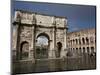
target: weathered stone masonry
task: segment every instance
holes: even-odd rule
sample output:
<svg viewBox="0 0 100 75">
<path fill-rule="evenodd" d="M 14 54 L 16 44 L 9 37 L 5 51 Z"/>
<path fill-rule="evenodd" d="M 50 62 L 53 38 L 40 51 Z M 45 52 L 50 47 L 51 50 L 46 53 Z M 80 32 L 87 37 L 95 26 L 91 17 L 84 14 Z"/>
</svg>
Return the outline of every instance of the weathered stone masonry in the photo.
<svg viewBox="0 0 100 75">
<path fill-rule="evenodd" d="M 48 42 L 49 45 L 48 50 L 48 59 L 51 58 L 66 57 L 66 56 L 69 51 L 74 54 L 72 55 L 75 56 L 80 55 L 82 53 L 86 53 L 90 54 L 92 53 L 96 53 L 96 34 L 95 29 L 89 29 L 73 32 L 68 32 L 67 29 L 68 31 L 67 19 L 64 17 L 54 16 L 42 14 L 31 12 L 23 11 L 17 10 L 19 11 L 15 11 L 15 15 L 13 25 L 16 27 L 15 32 L 13 35 L 12 48 L 12 50 L 16 53 L 14 53 L 18 60 L 21 60 L 23 56 L 21 55 L 23 55 L 28 57 L 22 59 L 25 60 L 23 59 L 30 60 L 34 60 L 36 57 L 36 46 L 37 38 L 42 35 L 47 37 L 49 41 Z M 58 52 L 58 48 L 61 49 Z M 58 53 L 59 55 L 56 54 Z M 59 47 L 60 45 L 60 48 Z"/>
<path fill-rule="evenodd" d="M 57 43 L 59 43 L 63 46 L 61 48 L 60 57 L 61 57 L 65 56 L 67 47 L 66 48 L 67 44 L 67 33 L 66 35 L 67 31 L 67 19 L 65 17 L 51 16 L 46 15 L 42 14 L 35 13 L 33 12 L 19 11 L 15 11 L 15 15 L 13 24 L 15 24 L 13 25 L 17 27 L 15 28 L 17 28 L 15 32 L 16 36 L 14 39 L 16 42 L 13 42 L 14 45 L 12 45 L 16 48 L 13 48 L 17 51 L 16 54 L 17 59 L 21 59 L 22 56 L 20 55 L 23 54 L 24 53 L 25 56 L 28 56 L 27 60 L 28 59 L 34 59 L 35 57 L 36 51 L 35 47 L 36 43 L 36 40 L 38 36 L 43 35 L 47 37 L 49 41 L 49 47 L 48 54 L 48 58 L 56 58 L 57 48 Z M 23 49 L 21 48 L 24 48 L 24 51 L 22 54 L 22 51 Z M 26 46 L 29 48 L 24 47 Z"/>
<path fill-rule="evenodd" d="M 82 53 L 86 53 L 91 54 L 92 53 L 96 53 L 96 35 L 95 28 L 91 29 L 87 29 L 79 31 L 74 32 L 70 32 L 66 35 L 69 35 L 67 36 L 67 40 L 68 44 L 67 42 L 68 48 L 68 50 L 72 52 L 72 53 L 76 53 L 77 55 Z"/>
</svg>

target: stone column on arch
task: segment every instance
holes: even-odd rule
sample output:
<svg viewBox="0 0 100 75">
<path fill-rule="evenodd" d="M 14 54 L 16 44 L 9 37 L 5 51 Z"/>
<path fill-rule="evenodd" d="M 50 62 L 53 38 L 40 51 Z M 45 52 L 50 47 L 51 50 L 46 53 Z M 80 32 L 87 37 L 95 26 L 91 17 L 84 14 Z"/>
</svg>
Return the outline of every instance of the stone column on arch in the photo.
<svg viewBox="0 0 100 75">
<path fill-rule="evenodd" d="M 15 13 L 13 25 L 17 26 L 16 27 L 16 32 L 15 30 L 16 34 L 15 32 L 16 36 L 16 41 L 15 39 L 16 43 L 16 60 L 20 60 L 21 59 L 20 56 L 21 58 L 20 51 L 20 31 L 21 19 L 21 15 L 20 11 L 16 11 Z"/>
<path fill-rule="evenodd" d="M 48 41 L 50 41 L 49 44 L 50 42 L 49 54 L 49 58 L 55 58 L 56 56 L 55 52 L 56 54 L 56 34 L 54 26 L 53 28 L 52 31 L 53 29 L 51 36 L 52 38 Z"/>
<path fill-rule="evenodd" d="M 64 43 L 64 48 L 67 49 L 67 29 L 65 27 L 64 32 L 64 39 L 65 45 Z"/>
<path fill-rule="evenodd" d="M 56 56 L 56 49 L 57 51 L 56 46 L 56 27 L 54 27 L 53 30 L 53 58 L 57 57 Z"/>
<path fill-rule="evenodd" d="M 29 59 L 33 61 L 34 61 L 35 57 L 35 28 L 36 27 L 32 26 L 32 32 L 31 30 L 32 38 L 32 39 L 30 43 L 31 43 L 31 46 L 29 52 Z"/>
<path fill-rule="evenodd" d="M 12 35 L 12 49 L 16 51 L 17 51 L 17 42 L 18 38 L 17 40 L 18 32 L 18 25 L 12 25 L 16 28 L 14 30 L 13 28 Z"/>
<path fill-rule="evenodd" d="M 18 45 L 19 41 L 18 43 L 19 38 L 18 40 L 19 33 L 18 35 L 19 25 L 17 23 L 15 33 L 16 35 L 15 40 L 16 38 L 15 43 L 16 47 L 15 45 L 16 53 L 16 58 L 18 61 L 19 57 L 19 52 L 18 48 L 19 50 Z"/>
<path fill-rule="evenodd" d="M 20 50 L 20 23 L 16 24 L 16 32 L 15 30 L 16 34 L 16 60 L 20 60 L 21 58 L 19 57 L 21 57 L 20 53 L 21 55 Z"/>
<path fill-rule="evenodd" d="M 50 37 L 50 47 L 49 54 L 49 58 L 55 58 L 56 56 L 56 18 L 54 17 L 52 17 L 52 24 L 53 28 L 52 29 L 52 33 Z"/>
<path fill-rule="evenodd" d="M 35 45 L 36 41 L 35 38 L 36 34 L 36 30 L 34 29 L 36 29 L 36 25 L 37 19 L 36 18 L 36 14 L 34 14 L 36 13 L 32 14 L 32 29 L 31 34 L 32 34 L 31 47 L 29 54 L 29 58 L 32 59 L 33 63 L 34 62 L 36 55 Z"/>
<path fill-rule="evenodd" d="M 61 57 L 66 56 L 66 54 L 68 49 L 67 42 L 68 44 L 67 37 L 67 30 L 68 29 L 64 28 L 64 35 L 63 33 L 64 39 L 64 47 L 62 51 Z"/>
</svg>

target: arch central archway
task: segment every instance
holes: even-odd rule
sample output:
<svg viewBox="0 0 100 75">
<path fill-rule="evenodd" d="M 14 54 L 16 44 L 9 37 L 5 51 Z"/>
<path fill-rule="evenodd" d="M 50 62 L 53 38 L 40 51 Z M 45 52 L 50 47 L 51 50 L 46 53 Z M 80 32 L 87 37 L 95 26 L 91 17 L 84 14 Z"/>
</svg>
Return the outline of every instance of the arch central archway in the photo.
<svg viewBox="0 0 100 75">
<path fill-rule="evenodd" d="M 39 59 L 48 58 L 48 54 L 49 46 L 49 36 L 45 33 L 40 33 L 36 38 L 36 59 Z"/>
</svg>

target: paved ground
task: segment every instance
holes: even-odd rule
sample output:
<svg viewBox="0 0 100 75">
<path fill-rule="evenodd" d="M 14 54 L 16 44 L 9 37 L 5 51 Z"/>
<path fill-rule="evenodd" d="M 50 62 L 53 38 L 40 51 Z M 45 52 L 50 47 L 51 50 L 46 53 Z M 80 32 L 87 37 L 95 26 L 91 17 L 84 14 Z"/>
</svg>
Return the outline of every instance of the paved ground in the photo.
<svg viewBox="0 0 100 75">
<path fill-rule="evenodd" d="M 92 56 L 92 57 L 85 55 L 85 56 L 74 58 L 76 57 L 72 57 L 61 59 L 62 58 L 54 59 L 36 59 L 35 65 L 34 63 L 33 65 L 32 61 L 24 61 L 13 63 L 13 67 L 12 70 L 13 68 L 13 73 L 30 73 L 45 72 L 60 71 L 65 71 L 78 70 L 93 69 L 97 68 L 96 67 L 96 58 Z"/>
</svg>

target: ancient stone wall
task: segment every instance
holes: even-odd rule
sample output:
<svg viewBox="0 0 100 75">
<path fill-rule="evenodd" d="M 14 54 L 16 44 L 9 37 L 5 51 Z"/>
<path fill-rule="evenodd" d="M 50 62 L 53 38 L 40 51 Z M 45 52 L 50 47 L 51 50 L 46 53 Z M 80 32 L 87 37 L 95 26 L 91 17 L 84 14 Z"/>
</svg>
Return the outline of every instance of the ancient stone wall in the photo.
<svg viewBox="0 0 100 75">
<path fill-rule="evenodd" d="M 72 51 L 73 52 L 78 52 L 81 53 L 79 52 L 83 53 L 83 52 L 91 54 L 90 53 L 96 52 L 96 34 L 95 29 L 87 29 L 85 30 L 84 28 L 84 30 L 73 32 L 68 33 L 67 39 L 68 43 L 67 46 L 68 44 L 68 50 Z"/>
<path fill-rule="evenodd" d="M 18 52 L 16 53 L 20 54 L 21 44 L 21 43 L 25 42 L 25 41 L 29 43 L 29 59 L 34 58 L 36 53 L 36 47 L 35 49 L 37 37 L 40 35 L 47 35 L 49 42 L 48 57 L 51 58 L 56 58 L 56 53 L 58 52 L 57 49 L 57 43 L 60 42 L 62 46 L 61 49 L 60 53 L 60 57 L 66 56 L 64 54 L 65 52 L 63 51 L 67 48 L 66 45 L 66 35 L 67 29 L 66 25 L 68 23 L 66 23 L 67 21 L 65 17 L 54 16 L 35 13 L 33 12 L 19 11 L 15 11 L 14 25 L 15 26 L 17 26 L 16 33 L 16 38 L 18 38 L 14 41 L 17 41 L 15 45 L 16 45 L 16 49 Z"/>
</svg>

